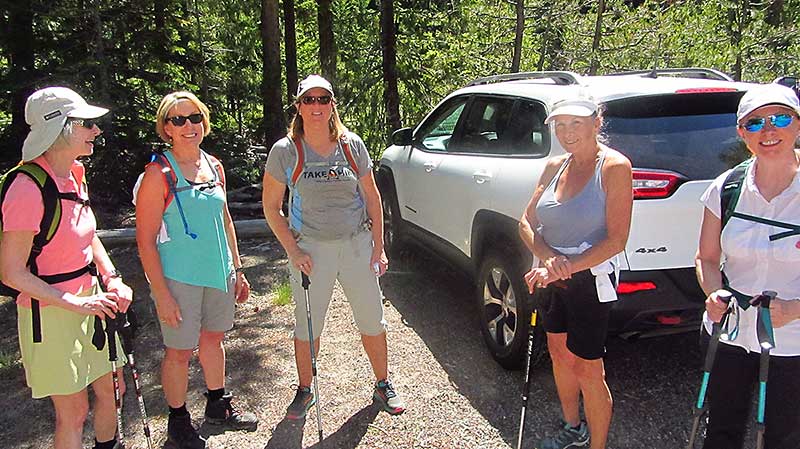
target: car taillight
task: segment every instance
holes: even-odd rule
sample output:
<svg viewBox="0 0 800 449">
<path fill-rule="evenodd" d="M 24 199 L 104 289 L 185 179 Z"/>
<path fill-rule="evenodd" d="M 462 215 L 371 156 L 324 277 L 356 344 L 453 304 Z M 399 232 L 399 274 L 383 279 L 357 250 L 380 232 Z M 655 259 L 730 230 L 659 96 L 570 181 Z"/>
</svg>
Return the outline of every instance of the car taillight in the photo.
<svg viewBox="0 0 800 449">
<path fill-rule="evenodd" d="M 651 290 L 656 290 L 656 285 L 652 282 L 646 281 L 644 282 L 620 282 L 617 288 L 617 293 L 622 294 L 629 294 L 637 292 Z"/>
<path fill-rule="evenodd" d="M 679 174 L 672 172 L 649 170 L 633 169 L 633 187 L 634 199 L 657 199 L 669 197 L 685 179 Z"/>
</svg>

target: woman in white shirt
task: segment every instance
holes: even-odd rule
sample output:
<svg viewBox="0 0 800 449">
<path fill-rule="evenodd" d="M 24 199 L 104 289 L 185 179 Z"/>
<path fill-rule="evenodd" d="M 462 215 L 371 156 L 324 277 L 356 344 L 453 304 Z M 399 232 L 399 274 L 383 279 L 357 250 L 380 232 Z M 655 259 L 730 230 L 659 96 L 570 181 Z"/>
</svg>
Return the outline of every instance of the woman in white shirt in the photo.
<svg viewBox="0 0 800 449">
<path fill-rule="evenodd" d="M 770 306 L 776 347 L 771 351 L 766 397 L 765 440 L 767 449 L 796 449 L 800 447 L 800 302 L 800 272 L 795 268 L 800 260 L 800 231 L 786 233 L 788 228 L 751 220 L 745 216 L 762 218 L 790 225 L 800 223 L 800 151 L 794 147 L 800 132 L 800 104 L 793 90 L 773 83 L 750 90 L 741 99 L 737 113 L 738 133 L 753 156 L 742 180 L 738 202 L 733 202 L 736 214 L 723 225 L 720 193 L 731 171 L 724 173 L 715 180 L 702 197 L 705 208 L 696 263 L 699 282 L 707 295 L 704 329 L 710 335 L 713 322 L 720 322 L 727 305 L 717 297 L 716 290 L 724 288 L 734 293 L 736 318 L 730 320 L 732 327 L 738 325 L 738 332 L 719 346 L 709 385 L 709 419 L 704 449 L 733 449 L 742 447 L 753 392 L 758 381 L 760 348 L 756 332 L 757 307 L 746 307 L 746 299 L 769 289 L 778 293 Z"/>
</svg>

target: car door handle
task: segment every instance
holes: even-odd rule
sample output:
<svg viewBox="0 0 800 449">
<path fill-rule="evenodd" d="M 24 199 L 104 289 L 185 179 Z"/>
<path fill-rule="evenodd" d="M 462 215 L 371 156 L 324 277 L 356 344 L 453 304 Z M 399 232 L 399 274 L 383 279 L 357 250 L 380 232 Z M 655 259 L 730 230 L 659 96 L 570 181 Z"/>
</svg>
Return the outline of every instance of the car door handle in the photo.
<svg viewBox="0 0 800 449">
<path fill-rule="evenodd" d="M 478 184 L 482 184 L 491 180 L 493 176 L 490 172 L 482 170 L 480 170 L 473 173 L 473 178 L 476 182 Z"/>
<path fill-rule="evenodd" d="M 429 173 L 433 171 L 437 166 L 436 162 L 432 161 L 428 161 L 423 164 L 425 171 Z"/>
</svg>

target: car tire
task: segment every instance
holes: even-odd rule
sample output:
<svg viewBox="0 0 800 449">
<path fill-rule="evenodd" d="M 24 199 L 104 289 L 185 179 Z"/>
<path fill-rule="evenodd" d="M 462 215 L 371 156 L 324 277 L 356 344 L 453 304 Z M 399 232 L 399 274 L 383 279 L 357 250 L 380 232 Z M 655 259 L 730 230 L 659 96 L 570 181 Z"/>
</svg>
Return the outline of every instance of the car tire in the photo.
<svg viewBox="0 0 800 449">
<path fill-rule="evenodd" d="M 392 181 L 389 179 L 384 178 L 380 184 L 381 198 L 383 213 L 383 226 L 384 250 L 388 256 L 397 256 L 402 248 L 401 221 L 398 202 Z"/>
<path fill-rule="evenodd" d="M 524 282 L 524 269 L 519 262 L 523 259 L 513 250 L 507 247 L 506 250 L 491 250 L 481 262 L 477 280 L 476 303 L 479 309 L 480 327 L 483 338 L 493 358 L 506 369 L 519 369 L 525 364 L 528 345 L 529 333 L 531 326 L 531 314 L 534 304 L 533 298 L 528 292 Z M 531 365 L 536 367 L 546 352 L 544 328 L 541 324 L 541 315 L 538 313 L 533 335 L 533 346 L 531 356 Z"/>
</svg>

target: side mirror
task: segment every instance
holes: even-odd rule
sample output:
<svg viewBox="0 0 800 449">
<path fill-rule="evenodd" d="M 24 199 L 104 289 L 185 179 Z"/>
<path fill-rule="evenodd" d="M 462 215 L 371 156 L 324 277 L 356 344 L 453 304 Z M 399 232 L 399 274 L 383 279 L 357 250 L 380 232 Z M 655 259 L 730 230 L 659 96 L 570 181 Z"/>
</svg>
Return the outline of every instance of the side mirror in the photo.
<svg viewBox="0 0 800 449">
<path fill-rule="evenodd" d="M 400 146 L 404 146 L 411 145 L 413 138 L 413 128 L 402 128 L 395 131 L 392 135 L 391 141 L 393 145 Z"/>
</svg>

